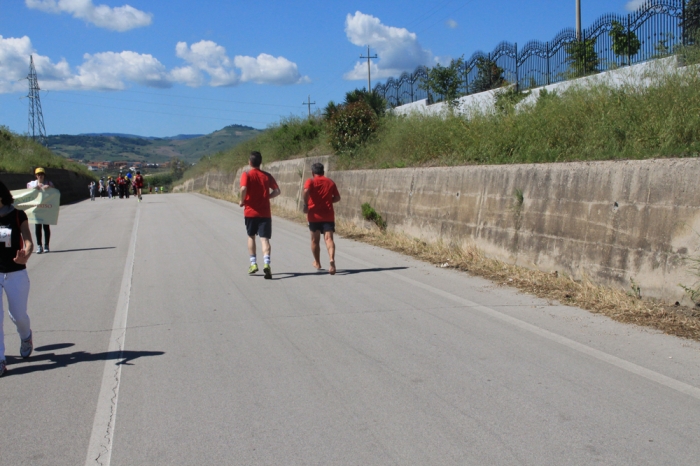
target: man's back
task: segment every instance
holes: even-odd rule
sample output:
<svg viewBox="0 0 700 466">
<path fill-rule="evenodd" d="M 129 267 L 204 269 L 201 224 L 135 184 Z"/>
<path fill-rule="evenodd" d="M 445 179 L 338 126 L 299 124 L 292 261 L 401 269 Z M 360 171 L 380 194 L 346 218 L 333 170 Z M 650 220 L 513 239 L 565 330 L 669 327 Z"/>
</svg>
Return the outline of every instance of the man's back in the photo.
<svg viewBox="0 0 700 466">
<path fill-rule="evenodd" d="M 331 179 L 321 175 L 315 175 L 312 179 L 308 179 L 305 184 L 304 189 L 308 191 L 309 195 L 308 206 L 308 213 L 307 218 L 309 222 L 334 222 L 334 217 L 333 198 L 340 196 L 337 187 Z"/>
<path fill-rule="evenodd" d="M 241 185 L 246 187 L 245 207 L 244 214 L 245 217 L 262 217 L 264 218 L 271 217 L 270 202 L 270 189 L 278 189 L 277 184 L 273 176 L 256 168 L 252 168 L 248 171 L 243 173 L 241 177 Z"/>
</svg>

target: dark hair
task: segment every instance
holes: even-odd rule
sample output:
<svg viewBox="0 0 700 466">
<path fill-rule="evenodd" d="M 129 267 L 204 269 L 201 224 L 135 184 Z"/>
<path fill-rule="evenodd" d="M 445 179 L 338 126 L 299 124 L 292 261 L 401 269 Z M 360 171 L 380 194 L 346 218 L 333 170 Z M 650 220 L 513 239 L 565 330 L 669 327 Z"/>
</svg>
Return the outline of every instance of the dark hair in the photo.
<svg viewBox="0 0 700 466">
<path fill-rule="evenodd" d="M 136 174 L 139 175 L 140 175 L 140 171 L 136 171 Z"/>
<path fill-rule="evenodd" d="M 251 166 L 255 168 L 259 168 L 261 165 L 262 161 L 262 157 L 261 153 L 257 151 L 254 151 L 250 153 L 250 157 L 249 158 Z"/>
<path fill-rule="evenodd" d="M 13 204 L 14 203 L 14 199 L 10 191 L 2 181 L 0 181 L 0 201 L 2 202 L 3 206 L 8 206 Z"/>
<path fill-rule="evenodd" d="M 312 174 L 317 175 L 323 175 L 324 173 L 324 165 L 321 163 L 313 163 L 311 167 Z"/>
</svg>

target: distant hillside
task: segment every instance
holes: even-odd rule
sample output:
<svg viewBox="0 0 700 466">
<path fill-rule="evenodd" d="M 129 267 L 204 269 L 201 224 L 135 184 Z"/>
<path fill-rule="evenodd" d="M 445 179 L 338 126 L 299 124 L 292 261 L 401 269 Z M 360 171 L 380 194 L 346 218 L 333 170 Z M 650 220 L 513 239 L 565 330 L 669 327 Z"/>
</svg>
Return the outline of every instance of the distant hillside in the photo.
<svg viewBox="0 0 700 466">
<path fill-rule="evenodd" d="M 205 155 L 210 155 L 230 149 L 238 144 L 259 134 L 261 130 L 246 126 L 238 125 L 231 125 L 207 135 L 181 135 L 165 138 L 145 137 L 125 134 L 109 133 L 73 135 L 53 135 L 47 137 L 47 146 L 55 153 L 62 156 L 87 162 L 98 161 L 120 161 L 124 160 L 157 163 L 167 162 L 173 157 L 177 157 L 189 163 L 195 162 Z"/>
</svg>

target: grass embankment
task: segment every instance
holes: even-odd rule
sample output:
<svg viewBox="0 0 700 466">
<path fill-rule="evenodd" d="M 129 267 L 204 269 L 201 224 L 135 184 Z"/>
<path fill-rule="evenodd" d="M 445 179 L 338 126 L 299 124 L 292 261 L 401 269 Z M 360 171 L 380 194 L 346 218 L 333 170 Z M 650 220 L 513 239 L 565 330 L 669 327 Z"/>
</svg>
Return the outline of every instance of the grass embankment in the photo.
<svg viewBox="0 0 700 466">
<path fill-rule="evenodd" d="M 265 163 L 272 161 L 318 155 L 326 155 L 331 153 L 330 147 L 326 142 L 323 122 L 318 119 L 310 119 L 294 117 L 289 117 L 270 127 L 265 131 L 257 136 L 241 143 L 229 151 L 219 153 L 215 155 L 203 157 L 196 165 L 185 173 L 184 179 L 195 177 L 213 169 L 225 171 L 235 171 L 248 164 L 248 158 L 251 151 L 260 151 L 263 155 Z"/>
<path fill-rule="evenodd" d="M 699 156 L 700 146 L 700 75 L 690 67 L 669 75 L 650 76 L 653 85 L 628 84 L 617 88 L 602 83 L 591 87 L 573 87 L 558 94 L 549 93 L 541 96 L 536 103 L 518 111 L 508 104 L 493 113 L 475 113 L 468 119 L 458 115 L 397 117 L 390 114 L 380 118 L 378 130 L 363 144 L 351 150 L 338 153 L 338 168 L 346 169 L 481 164 L 540 163 L 591 160 L 604 160 Z M 332 153 L 323 119 L 319 117 L 311 120 L 290 118 L 271 127 L 259 136 L 240 145 L 231 151 L 201 161 L 186 177 L 196 176 L 210 169 L 233 170 L 245 165 L 250 150 L 261 150 L 265 162 L 305 156 Z"/>
<path fill-rule="evenodd" d="M 66 169 L 90 177 L 95 177 L 82 165 L 68 160 L 62 157 L 53 154 L 50 150 L 27 137 L 18 135 L 13 133 L 5 127 L 0 126 L 0 171 L 8 173 L 26 173 L 31 174 L 35 167 Z"/>
<path fill-rule="evenodd" d="M 489 279 L 500 285 L 513 287 L 538 297 L 582 308 L 611 318 L 619 322 L 634 324 L 659 330 L 667 334 L 700 341 L 700 311 L 679 306 L 669 305 L 653 299 L 639 298 L 634 291 L 628 292 L 594 284 L 588 280 L 576 281 L 565 275 L 548 273 L 517 266 L 488 258 L 475 247 L 463 248 L 459 246 L 440 243 L 428 243 L 401 233 L 381 230 L 377 228 L 365 229 L 343 219 L 336 222 L 336 231 L 342 237 L 363 242 L 411 256 L 442 268 L 451 268 Z M 300 212 L 292 212 L 272 206 L 274 215 L 304 224 L 307 218 Z M 232 202 L 239 202 L 235 196 L 214 192 L 201 192 L 207 195 Z"/>
</svg>

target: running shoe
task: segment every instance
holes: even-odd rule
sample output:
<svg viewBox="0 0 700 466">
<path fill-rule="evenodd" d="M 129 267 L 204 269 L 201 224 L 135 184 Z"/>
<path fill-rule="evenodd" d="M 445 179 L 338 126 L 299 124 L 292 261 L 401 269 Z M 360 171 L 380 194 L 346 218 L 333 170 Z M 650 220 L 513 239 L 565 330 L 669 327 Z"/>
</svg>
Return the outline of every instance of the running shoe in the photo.
<svg viewBox="0 0 700 466">
<path fill-rule="evenodd" d="M 4 360 L 0 360 L 0 377 L 1 377 L 5 374 L 6 370 L 6 361 Z"/>
<path fill-rule="evenodd" d="M 33 346 L 32 335 L 30 332 L 30 336 L 26 339 L 21 341 L 20 354 L 21 358 L 28 358 L 31 354 L 33 350 Z"/>
<path fill-rule="evenodd" d="M 38 246 L 35 252 L 37 254 L 42 254 L 43 252 L 43 248 L 40 246 Z"/>
<path fill-rule="evenodd" d="M 251 264 L 248 270 L 249 275 L 250 274 L 254 274 L 257 273 L 259 269 L 257 265 L 258 264 Z"/>
<path fill-rule="evenodd" d="M 272 279 L 271 268 L 269 264 L 265 264 L 263 270 L 265 279 Z"/>
<path fill-rule="evenodd" d="M 50 252 L 49 247 L 47 244 L 44 248 L 44 253 L 48 253 Z"/>
</svg>

